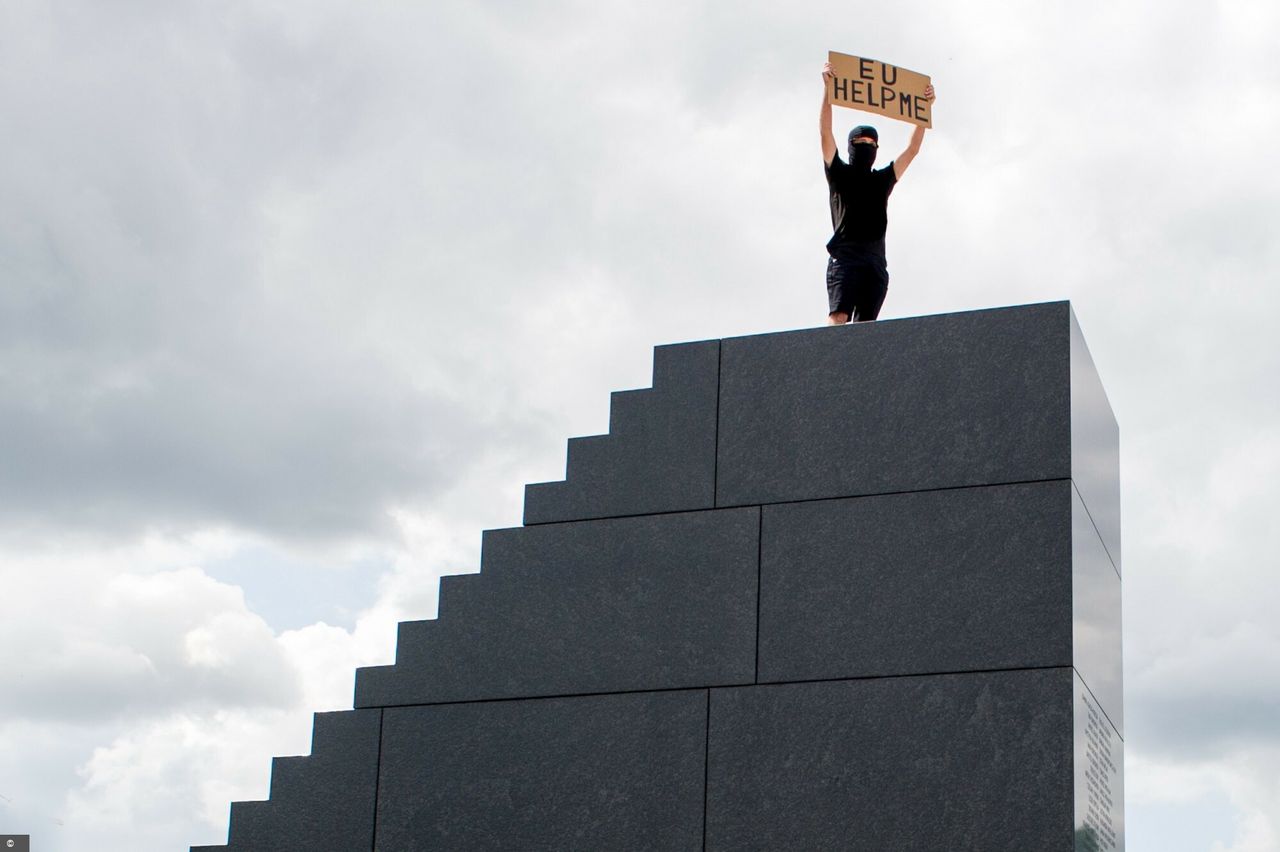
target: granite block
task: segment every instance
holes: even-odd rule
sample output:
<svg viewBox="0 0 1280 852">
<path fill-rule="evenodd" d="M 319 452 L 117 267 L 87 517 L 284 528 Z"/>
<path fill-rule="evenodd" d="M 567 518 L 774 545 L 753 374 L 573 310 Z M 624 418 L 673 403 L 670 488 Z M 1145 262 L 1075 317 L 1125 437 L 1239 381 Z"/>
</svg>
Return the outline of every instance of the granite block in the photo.
<svg viewBox="0 0 1280 852">
<path fill-rule="evenodd" d="M 1077 674 L 1073 679 L 1074 691 L 1073 769 L 1075 818 L 1075 852 L 1123 852 L 1125 845 L 1123 741 L 1096 701 L 1093 694 Z"/>
<path fill-rule="evenodd" d="M 481 574 L 467 578 L 476 591 L 468 618 L 455 618 L 447 594 L 429 642 L 414 643 L 412 652 L 399 651 L 396 666 L 359 669 L 356 682 L 356 704 L 361 707 L 693 687 L 754 681 L 759 509 L 747 508 L 543 525 L 488 532 L 484 539 Z"/>
<path fill-rule="evenodd" d="M 722 342 L 716 506 L 743 505 L 1071 477 L 1071 379 L 1069 306 L 1061 302 L 727 339 Z"/>
<path fill-rule="evenodd" d="M 450 849 L 483 850 L 701 850 L 707 694 L 705 690 L 392 708 L 387 709 L 378 801 L 377 850 L 385 852 Z"/>
<path fill-rule="evenodd" d="M 653 389 L 613 395 L 609 435 L 570 439 L 564 481 L 532 484 L 526 487 L 524 523 L 528 525 L 586 519 L 711 508 L 714 504 L 719 340 L 656 347 L 654 356 Z"/>
<path fill-rule="evenodd" d="M 757 686 L 711 691 L 706 850 L 840 849 L 844 850 L 950 852 L 1005 850 L 1068 852 L 1072 849 L 1073 793 L 1072 762 L 1072 669 L 1067 668 Z"/>
<path fill-rule="evenodd" d="M 376 709 L 315 714 L 312 756 L 274 760 L 269 801 L 232 802 L 227 847 L 228 852 L 300 852 L 319 849 L 371 850 L 373 845 L 374 813 L 382 713 Z"/>
<path fill-rule="evenodd" d="M 193 850 L 648 849 L 1063 850 L 1123 850 L 1123 691 L 1120 660 L 1120 544 L 1118 427 L 1075 316 L 1065 302 L 658 347 L 651 388 L 613 393 L 608 434 L 569 440 L 564 482 L 529 485 L 524 528 L 485 533 L 481 573 L 442 581 L 439 619 L 400 624 L 395 664 L 358 671 L 355 704 L 368 710 L 317 715 L 311 756 L 274 759 L 269 801 L 232 803 L 228 845 Z"/>
<path fill-rule="evenodd" d="M 762 523 L 759 681 L 767 682 L 1072 665 L 1072 489 L 1069 479 L 1045 482 L 942 490 L 765 506 Z"/>
<path fill-rule="evenodd" d="M 651 400 L 655 392 L 652 388 L 615 391 L 610 394 L 609 434 L 613 436 L 638 437 L 644 434 L 645 408 L 652 404 Z"/>
<path fill-rule="evenodd" d="M 579 491 L 587 491 L 586 481 L 596 475 L 602 474 L 611 461 L 612 435 L 606 434 L 570 438 L 567 442 L 566 461 L 566 473 L 568 478 L 573 480 Z"/>
<path fill-rule="evenodd" d="M 1117 422 L 1073 311 L 1070 318 L 1071 396 L 1071 434 L 1072 476 L 1117 572 L 1121 572 L 1120 490 L 1119 461 L 1119 430 Z"/>
<path fill-rule="evenodd" d="M 395 651 L 397 661 L 404 659 L 414 659 L 427 652 L 439 623 L 438 618 L 413 620 L 398 623 Z"/>
<path fill-rule="evenodd" d="M 276 827 L 276 813 L 280 805 L 267 800 L 260 801 L 239 801 L 231 803 L 228 830 L 228 848 L 237 852 L 248 850 L 256 850 L 262 847 L 274 850 L 276 847 L 270 845 L 278 839 L 273 837 Z"/>
<path fill-rule="evenodd" d="M 444 575 L 440 577 L 437 623 L 441 617 L 454 620 L 484 617 L 488 610 L 487 596 L 493 586 L 491 572 L 488 576 L 477 572 L 473 573 Z"/>
<path fill-rule="evenodd" d="M 307 779 L 313 767 L 313 758 L 306 756 L 278 756 L 272 758 L 271 763 L 270 790 L 268 798 L 276 798 L 287 795 L 290 788 L 299 789 L 308 784 Z"/>
<path fill-rule="evenodd" d="M 1124 733 L 1123 693 L 1121 581 L 1078 491 L 1072 488 L 1072 590 L 1073 610 L 1072 633 L 1074 666 L 1119 736 Z"/>
</svg>

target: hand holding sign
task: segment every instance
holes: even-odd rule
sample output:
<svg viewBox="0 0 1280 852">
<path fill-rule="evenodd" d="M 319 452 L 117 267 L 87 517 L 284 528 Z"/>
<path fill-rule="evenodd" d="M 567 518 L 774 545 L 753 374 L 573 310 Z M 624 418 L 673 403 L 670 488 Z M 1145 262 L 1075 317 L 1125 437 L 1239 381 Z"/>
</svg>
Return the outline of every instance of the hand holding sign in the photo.
<svg viewBox="0 0 1280 852">
<path fill-rule="evenodd" d="M 908 121 L 923 127 L 932 127 L 931 109 L 935 96 L 929 77 L 875 60 L 829 52 L 828 62 L 824 65 L 823 74 L 830 103 Z"/>
</svg>

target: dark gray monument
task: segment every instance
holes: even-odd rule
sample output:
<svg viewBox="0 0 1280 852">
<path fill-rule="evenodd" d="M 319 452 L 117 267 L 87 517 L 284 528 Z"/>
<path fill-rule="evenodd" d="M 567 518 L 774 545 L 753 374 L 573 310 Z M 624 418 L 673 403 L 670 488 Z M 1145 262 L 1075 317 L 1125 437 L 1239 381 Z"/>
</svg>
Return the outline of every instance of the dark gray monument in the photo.
<svg viewBox="0 0 1280 852">
<path fill-rule="evenodd" d="M 524 527 L 484 533 L 481 573 L 443 580 L 439 618 L 400 624 L 395 664 L 357 671 L 354 710 L 316 715 L 311 757 L 275 758 L 269 801 L 232 803 L 228 845 L 199 850 L 766 850 L 797 849 L 1114 852 L 1124 849 L 1118 427 L 1070 307 L 1062 302 L 658 347 L 652 388 L 613 394 L 609 435 L 569 440 L 566 481 L 527 486 Z"/>
</svg>

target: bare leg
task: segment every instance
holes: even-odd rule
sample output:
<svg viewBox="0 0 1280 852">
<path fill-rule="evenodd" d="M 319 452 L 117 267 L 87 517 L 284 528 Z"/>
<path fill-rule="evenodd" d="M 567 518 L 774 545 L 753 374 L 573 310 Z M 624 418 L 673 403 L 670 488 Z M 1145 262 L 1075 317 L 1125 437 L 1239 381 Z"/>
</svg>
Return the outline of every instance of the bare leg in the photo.
<svg viewBox="0 0 1280 852">
<path fill-rule="evenodd" d="M 837 311 L 829 314 L 828 321 L 828 325 L 838 325 L 847 324 L 850 318 L 848 313 Z"/>
</svg>

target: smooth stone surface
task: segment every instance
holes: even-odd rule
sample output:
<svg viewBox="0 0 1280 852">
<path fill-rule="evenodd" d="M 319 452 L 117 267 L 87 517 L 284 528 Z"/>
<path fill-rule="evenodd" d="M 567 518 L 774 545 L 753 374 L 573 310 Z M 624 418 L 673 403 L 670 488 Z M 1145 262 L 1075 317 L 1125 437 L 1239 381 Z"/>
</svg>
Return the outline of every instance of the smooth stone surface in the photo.
<svg viewBox="0 0 1280 852">
<path fill-rule="evenodd" d="M 372 849 L 375 838 L 379 849 L 756 849 L 1069 850 L 1073 841 L 1123 848 L 1123 690 L 1120 661 L 1118 428 L 1078 326 L 1066 302 L 662 347 L 655 352 L 653 388 L 613 394 L 609 435 L 570 439 L 565 482 L 529 486 L 525 528 L 486 533 L 481 574 L 443 580 L 439 619 L 401 624 L 395 665 L 359 670 L 357 706 L 390 708 L 318 715 L 311 756 L 274 760 L 270 801 L 233 803 L 228 845 L 194 850 Z M 751 685 L 759 677 L 819 682 Z"/>
<path fill-rule="evenodd" d="M 1072 489 L 1069 479 L 1048 482 L 956 489 L 768 506 L 763 509 L 759 665 L 760 682 L 1072 665 Z"/>
<path fill-rule="evenodd" d="M 1074 754 L 1075 852 L 1123 852 L 1125 844 L 1123 742 L 1097 703 L 1093 694 L 1077 674 L 1074 680 Z"/>
<path fill-rule="evenodd" d="M 1073 664 L 1120 737 L 1124 732 L 1121 581 L 1077 490 L 1071 492 L 1073 533 L 1072 578 L 1073 616 Z"/>
<path fill-rule="evenodd" d="M 609 435 L 569 440 L 565 482 L 534 483 L 526 487 L 524 518 L 525 525 L 584 519 L 710 508 L 714 505 L 714 493 L 719 355 L 719 340 L 656 347 L 654 355 L 654 388 L 613 394 Z"/>
<path fill-rule="evenodd" d="M 273 766 L 269 801 L 232 802 L 227 845 L 223 847 L 192 847 L 198 849 L 225 849 L 231 852 L 310 852 L 317 849 L 372 850 L 382 710 L 360 710 L 315 714 L 311 757 L 277 758 Z"/>
<path fill-rule="evenodd" d="M 494 531 L 485 534 L 481 574 L 457 579 L 469 595 L 455 608 L 450 587 L 441 599 L 441 615 L 428 641 L 406 644 L 414 653 L 399 652 L 396 666 L 365 668 L 357 671 L 356 704 L 362 707 L 692 687 L 754 682 L 759 509 L 751 508 L 578 522 Z M 401 640 L 416 628 L 406 623 Z"/>
<path fill-rule="evenodd" d="M 379 795 L 377 849 L 381 852 L 412 852 L 416 850 L 701 850 L 707 692 L 687 691 L 387 709 Z"/>
<path fill-rule="evenodd" d="M 1073 311 L 1070 316 L 1072 476 L 1117 572 L 1121 573 L 1120 479 L 1119 470 L 1119 427 Z"/>
<path fill-rule="evenodd" d="M 1072 844 L 1072 670 L 1068 668 L 760 686 L 712 690 L 708 777 L 707 850 L 921 850 L 928 852 L 1023 850 L 1070 852 Z"/>
<path fill-rule="evenodd" d="M 728 506 L 1071 477 L 1069 306 L 1062 302 L 722 340 L 717 506 Z"/>
</svg>

